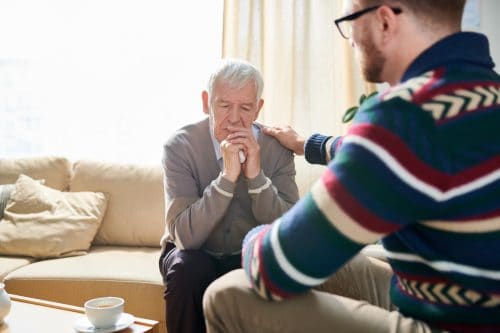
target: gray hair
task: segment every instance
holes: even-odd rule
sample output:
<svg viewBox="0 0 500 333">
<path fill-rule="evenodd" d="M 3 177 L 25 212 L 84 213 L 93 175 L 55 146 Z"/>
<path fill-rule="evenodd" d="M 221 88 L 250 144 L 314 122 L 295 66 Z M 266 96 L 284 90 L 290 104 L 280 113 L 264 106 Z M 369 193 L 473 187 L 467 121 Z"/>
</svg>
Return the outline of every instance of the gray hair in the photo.
<svg viewBox="0 0 500 333">
<path fill-rule="evenodd" d="M 262 95 L 264 85 L 262 77 L 258 69 L 253 65 L 246 61 L 239 59 L 224 59 L 210 77 L 207 87 L 210 103 L 212 104 L 213 91 L 216 83 L 222 81 L 235 88 L 241 88 L 249 82 L 253 82 L 256 89 L 256 102 L 258 102 Z"/>
</svg>

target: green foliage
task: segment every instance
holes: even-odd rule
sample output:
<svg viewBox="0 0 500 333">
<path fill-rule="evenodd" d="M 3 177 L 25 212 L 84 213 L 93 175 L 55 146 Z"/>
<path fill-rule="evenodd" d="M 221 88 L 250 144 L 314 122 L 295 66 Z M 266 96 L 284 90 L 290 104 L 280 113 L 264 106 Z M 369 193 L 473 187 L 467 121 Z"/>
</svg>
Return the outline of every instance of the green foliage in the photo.
<svg viewBox="0 0 500 333">
<path fill-rule="evenodd" d="M 359 108 L 363 103 L 366 100 L 377 94 L 377 90 L 367 95 L 363 94 L 362 94 L 359 99 L 359 106 L 354 106 L 347 109 L 342 118 L 342 123 L 346 123 L 352 120 L 354 117 Z"/>
</svg>

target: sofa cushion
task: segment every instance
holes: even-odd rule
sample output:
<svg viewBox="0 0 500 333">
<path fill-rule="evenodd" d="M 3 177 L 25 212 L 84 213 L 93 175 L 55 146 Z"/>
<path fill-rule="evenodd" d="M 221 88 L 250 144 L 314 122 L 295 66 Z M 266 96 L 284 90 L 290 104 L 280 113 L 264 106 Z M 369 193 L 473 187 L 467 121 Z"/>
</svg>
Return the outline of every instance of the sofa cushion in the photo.
<svg viewBox="0 0 500 333">
<path fill-rule="evenodd" d="M 17 257 L 3 256 L 1 257 L 0 258 L 0 282 L 2 282 L 7 275 L 11 272 L 19 268 L 27 265 L 33 262 L 35 262 L 35 258 L 23 257 Z"/>
<path fill-rule="evenodd" d="M 0 184 L 12 184 L 17 180 L 20 174 L 24 174 L 36 179 L 43 179 L 46 186 L 60 190 L 66 190 L 69 188 L 69 184 L 71 177 L 71 163 L 66 158 L 60 157 L 36 157 L 32 158 L 0 159 Z"/>
<path fill-rule="evenodd" d="M 18 255 L 39 258 L 55 257 L 63 255 L 69 255 L 80 254 L 88 249 L 100 225 L 106 209 L 107 199 L 103 193 L 85 192 L 76 193 L 62 192 L 45 186 L 25 175 L 21 175 L 15 184 L 15 188 L 4 212 L 4 217 L 0 222 L 0 253 L 6 255 Z"/>
<path fill-rule="evenodd" d="M 125 298 L 125 311 L 140 317 L 161 321 L 160 328 L 165 327 L 165 303 L 163 299 L 163 282 L 158 265 L 161 248 L 96 246 L 91 248 L 88 254 L 84 256 L 53 259 L 40 261 L 21 268 L 8 275 L 5 280 L 6 289 L 9 293 L 49 300 L 78 306 L 82 306 L 86 300 L 97 297 L 113 295 Z"/>
<path fill-rule="evenodd" d="M 70 187 L 70 191 L 98 191 L 108 193 L 109 197 L 108 207 L 101 227 L 94 241 L 94 245 L 154 246 L 158 248 L 164 229 L 164 212 L 163 189 L 162 170 L 160 166 L 151 166 L 122 164 L 88 161 L 78 161 L 74 163 L 73 176 Z"/>
</svg>

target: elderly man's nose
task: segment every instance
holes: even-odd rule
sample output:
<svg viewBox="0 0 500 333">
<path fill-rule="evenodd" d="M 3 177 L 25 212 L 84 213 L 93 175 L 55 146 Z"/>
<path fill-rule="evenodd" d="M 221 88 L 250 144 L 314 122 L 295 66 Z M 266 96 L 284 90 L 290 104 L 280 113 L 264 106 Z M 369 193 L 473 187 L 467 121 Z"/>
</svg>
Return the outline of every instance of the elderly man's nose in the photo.
<svg viewBox="0 0 500 333">
<path fill-rule="evenodd" d="M 229 121 L 232 123 L 238 123 L 240 120 L 240 116 L 238 111 L 237 108 L 232 108 L 229 115 Z"/>
</svg>

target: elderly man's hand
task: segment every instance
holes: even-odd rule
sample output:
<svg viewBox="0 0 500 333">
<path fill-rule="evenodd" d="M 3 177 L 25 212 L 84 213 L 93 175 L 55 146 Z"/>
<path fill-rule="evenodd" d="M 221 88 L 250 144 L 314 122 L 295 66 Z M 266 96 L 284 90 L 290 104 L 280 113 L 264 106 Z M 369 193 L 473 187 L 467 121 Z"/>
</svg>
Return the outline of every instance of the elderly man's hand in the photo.
<svg viewBox="0 0 500 333">
<path fill-rule="evenodd" d="M 233 182 L 236 182 L 240 173 L 241 173 L 242 167 L 239 160 L 239 152 L 242 148 L 241 145 L 232 142 L 226 138 L 226 139 L 222 141 L 220 145 L 223 161 L 223 166 L 222 175 L 227 179 Z"/>
<path fill-rule="evenodd" d="M 245 162 L 242 165 L 242 169 L 245 177 L 250 179 L 254 178 L 259 174 L 261 169 L 260 156 L 260 147 L 253 134 L 251 128 L 231 126 L 228 128 L 231 132 L 226 139 L 230 142 L 234 144 L 240 145 L 242 151 L 246 158 Z"/>
</svg>

